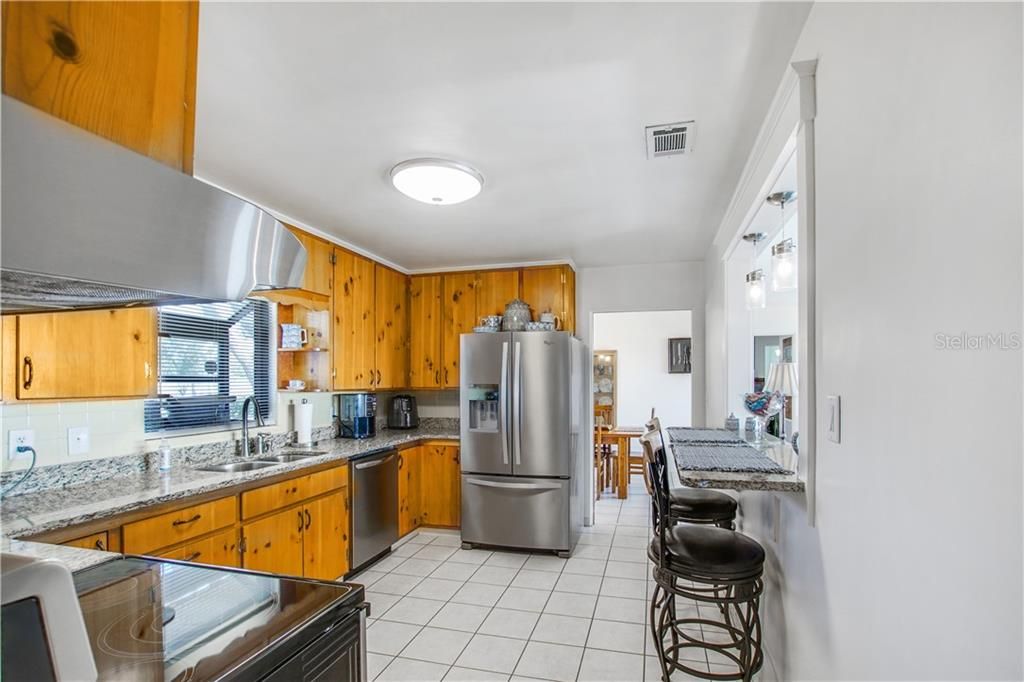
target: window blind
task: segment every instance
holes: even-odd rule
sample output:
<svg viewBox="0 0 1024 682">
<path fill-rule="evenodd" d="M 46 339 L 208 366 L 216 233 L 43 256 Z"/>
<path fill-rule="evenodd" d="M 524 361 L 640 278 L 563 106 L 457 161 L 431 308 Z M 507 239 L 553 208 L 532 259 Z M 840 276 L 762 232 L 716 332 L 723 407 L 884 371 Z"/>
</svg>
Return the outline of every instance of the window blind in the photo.
<svg viewBox="0 0 1024 682">
<path fill-rule="evenodd" d="M 144 413 L 145 432 L 153 432 L 210 427 L 232 428 L 240 424 L 242 404 L 247 397 L 254 396 L 259 400 L 261 417 L 270 418 L 276 399 L 273 372 L 273 334 L 270 302 L 251 299 L 246 301 L 162 306 L 158 310 L 158 398 L 146 401 Z"/>
</svg>

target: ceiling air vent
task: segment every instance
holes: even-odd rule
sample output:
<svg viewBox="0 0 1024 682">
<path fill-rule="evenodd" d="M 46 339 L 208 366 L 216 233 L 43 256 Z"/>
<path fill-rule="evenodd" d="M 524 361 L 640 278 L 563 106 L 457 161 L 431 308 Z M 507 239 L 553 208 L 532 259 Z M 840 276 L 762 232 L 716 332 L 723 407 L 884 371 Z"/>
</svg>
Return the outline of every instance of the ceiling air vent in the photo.
<svg viewBox="0 0 1024 682">
<path fill-rule="evenodd" d="M 646 136 L 647 158 L 649 159 L 692 152 L 695 127 L 695 121 L 686 121 L 645 127 Z"/>
</svg>

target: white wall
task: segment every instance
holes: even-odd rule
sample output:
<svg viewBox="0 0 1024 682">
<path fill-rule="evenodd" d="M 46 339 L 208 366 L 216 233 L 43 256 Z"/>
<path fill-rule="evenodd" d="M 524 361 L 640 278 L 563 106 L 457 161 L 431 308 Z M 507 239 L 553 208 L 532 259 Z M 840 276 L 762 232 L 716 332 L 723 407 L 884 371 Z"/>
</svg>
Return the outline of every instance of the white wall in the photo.
<svg viewBox="0 0 1024 682">
<path fill-rule="evenodd" d="M 692 389 L 691 374 L 669 374 L 668 369 L 668 338 L 692 337 L 691 311 L 654 311 L 653 312 L 595 313 L 593 321 L 594 350 L 617 350 L 617 388 L 616 425 L 642 426 L 649 417 L 651 408 L 655 407 L 663 425 L 690 426 L 692 421 Z"/>
<path fill-rule="evenodd" d="M 704 271 L 702 262 L 675 262 L 655 264 L 582 268 L 577 274 L 577 335 L 586 342 L 591 349 L 595 348 L 592 332 L 593 313 L 685 310 L 691 311 L 693 371 L 691 375 L 692 395 L 692 420 L 694 425 L 704 425 Z"/>
<path fill-rule="evenodd" d="M 801 495 L 782 495 L 779 542 L 771 541 L 772 494 L 753 492 L 742 494 L 743 530 L 759 538 L 768 552 L 768 587 L 762 606 L 766 637 L 778 679 L 831 680 L 1022 679 L 1022 359 L 1020 350 L 938 350 L 934 334 L 1022 332 L 1022 17 L 1020 4 L 818 4 L 814 6 L 792 59 L 817 58 L 817 401 L 818 411 L 816 528 L 808 527 Z M 720 243 L 707 254 L 709 387 L 725 379 L 725 277 Z M 843 397 L 842 443 L 825 440 L 822 403 L 832 394 Z M 709 415 L 720 416 L 727 400 L 718 389 L 707 391 Z"/>
</svg>

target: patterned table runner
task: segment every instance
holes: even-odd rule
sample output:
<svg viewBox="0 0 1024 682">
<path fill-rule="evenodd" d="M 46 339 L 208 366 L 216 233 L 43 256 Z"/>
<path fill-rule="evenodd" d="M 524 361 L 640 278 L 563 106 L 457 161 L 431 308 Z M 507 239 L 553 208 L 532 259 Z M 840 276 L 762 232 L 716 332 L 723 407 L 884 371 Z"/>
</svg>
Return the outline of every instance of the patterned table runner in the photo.
<svg viewBox="0 0 1024 682">
<path fill-rule="evenodd" d="M 681 443 L 735 445 L 743 445 L 745 441 L 734 431 L 723 429 L 705 428 L 670 427 L 667 429 L 671 443 Z"/>
<path fill-rule="evenodd" d="M 672 449 L 679 469 L 694 471 L 749 472 L 791 475 L 793 472 L 782 467 L 769 457 L 754 448 L 744 445 L 714 445 L 687 443 L 674 443 Z"/>
</svg>

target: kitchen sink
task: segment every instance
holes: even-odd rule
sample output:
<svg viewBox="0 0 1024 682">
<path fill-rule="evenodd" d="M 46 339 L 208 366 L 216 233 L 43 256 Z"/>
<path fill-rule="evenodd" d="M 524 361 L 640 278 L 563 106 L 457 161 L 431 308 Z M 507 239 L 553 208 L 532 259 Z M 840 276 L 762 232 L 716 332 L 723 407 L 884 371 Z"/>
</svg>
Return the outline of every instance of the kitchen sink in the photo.
<svg viewBox="0 0 1024 682">
<path fill-rule="evenodd" d="M 284 453 L 273 456 L 265 457 L 259 459 L 260 462 L 275 463 L 288 463 L 298 461 L 324 453 L 317 452 L 301 453 L 292 452 L 288 453 Z"/>
<path fill-rule="evenodd" d="M 230 462 L 219 464 L 197 467 L 197 469 L 203 471 L 232 473 L 256 470 L 276 466 L 281 462 L 275 461 L 242 461 L 240 462 Z"/>
</svg>

